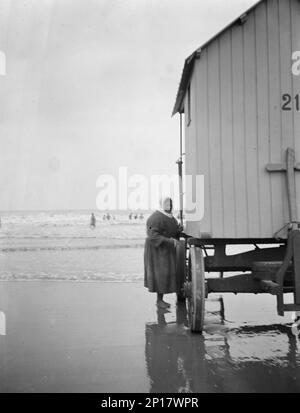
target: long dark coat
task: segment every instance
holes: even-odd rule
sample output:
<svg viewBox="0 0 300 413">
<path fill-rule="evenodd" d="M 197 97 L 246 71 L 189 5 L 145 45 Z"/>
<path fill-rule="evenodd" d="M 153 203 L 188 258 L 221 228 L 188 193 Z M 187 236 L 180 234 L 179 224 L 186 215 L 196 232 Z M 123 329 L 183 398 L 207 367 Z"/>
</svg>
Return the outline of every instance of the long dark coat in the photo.
<svg viewBox="0 0 300 413">
<path fill-rule="evenodd" d="M 179 239 L 180 231 L 178 221 L 173 217 L 168 217 L 159 211 L 155 211 L 147 220 L 147 238 L 145 242 L 144 259 L 144 285 L 150 292 L 154 292 L 164 294 L 177 292 L 179 289 L 177 285 L 176 274 L 176 249 L 174 242 L 171 238 Z"/>
</svg>

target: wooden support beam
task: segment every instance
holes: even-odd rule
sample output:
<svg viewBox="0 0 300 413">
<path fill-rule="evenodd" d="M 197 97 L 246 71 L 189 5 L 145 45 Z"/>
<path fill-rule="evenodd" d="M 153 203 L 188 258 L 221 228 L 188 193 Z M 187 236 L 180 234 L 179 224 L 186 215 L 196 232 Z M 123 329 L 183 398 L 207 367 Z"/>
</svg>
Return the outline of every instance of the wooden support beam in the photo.
<svg viewBox="0 0 300 413">
<path fill-rule="evenodd" d="M 273 295 L 276 295 L 280 293 L 280 288 L 279 284 L 276 283 L 272 281 L 268 280 L 262 280 L 261 279 L 260 284 L 263 290 L 267 293 L 269 293 Z"/>
<path fill-rule="evenodd" d="M 287 167 L 287 184 L 288 198 L 290 221 L 294 222 L 297 221 L 297 200 L 296 195 L 295 172 L 295 151 L 289 148 L 287 151 L 287 161 L 286 159 Z"/>
<path fill-rule="evenodd" d="M 268 164 L 266 168 L 268 172 L 286 172 L 287 170 L 287 168 L 285 164 Z M 300 163 L 296 163 L 294 168 L 296 171 L 300 171 Z"/>
<path fill-rule="evenodd" d="M 284 311 L 289 312 L 300 311 L 300 305 L 294 304 L 285 304 L 284 307 Z"/>
<path fill-rule="evenodd" d="M 300 164 L 295 162 L 295 150 L 289 147 L 286 151 L 286 162 L 283 164 L 267 164 L 266 168 L 268 172 L 286 172 L 287 194 L 288 198 L 289 214 L 289 221 L 294 223 L 298 220 L 297 213 L 297 205 L 296 192 L 295 175 L 295 171 L 300 171 Z"/>
<path fill-rule="evenodd" d="M 291 262 L 293 256 L 292 235 L 293 231 L 289 234 L 288 239 L 287 248 L 285 257 L 282 264 L 277 273 L 275 279 L 276 283 L 280 286 L 280 290 L 278 294 L 277 295 L 277 309 L 278 315 L 283 316 L 284 316 L 284 299 L 283 290 L 284 278 L 287 271 Z"/>
<path fill-rule="evenodd" d="M 218 292 L 219 293 L 223 292 L 224 293 L 254 293 L 256 294 L 261 293 L 265 293 L 259 281 L 254 281 L 252 274 L 241 274 L 230 277 L 220 278 L 207 278 L 206 280 L 208 289 L 208 293 Z"/>
<path fill-rule="evenodd" d="M 264 261 L 262 262 L 254 262 L 252 268 L 252 272 L 254 279 L 259 280 L 275 280 L 276 273 L 277 273 L 282 264 L 282 261 L 272 261 L 270 262 Z"/>
<path fill-rule="evenodd" d="M 293 240 L 292 238 L 293 246 L 293 253 L 294 285 L 294 298 L 295 304 L 300 305 L 300 230 L 296 230 L 294 231 L 293 232 Z"/>
<path fill-rule="evenodd" d="M 205 267 L 207 272 L 217 272 L 221 271 L 225 272 L 250 271 L 254 272 L 253 263 L 257 263 L 262 261 L 266 262 L 278 262 L 277 269 L 279 268 L 284 258 L 286 250 L 286 247 L 284 246 L 276 248 L 269 248 L 257 249 L 249 251 L 242 253 L 231 255 L 225 255 L 225 248 L 223 252 L 217 245 L 215 249 L 214 255 L 210 255 L 205 258 Z M 274 279 L 272 278 L 266 278 L 269 279 Z"/>
<path fill-rule="evenodd" d="M 276 282 L 276 275 L 282 265 L 282 261 L 273 261 L 267 262 L 269 261 L 265 261 L 261 262 L 254 262 L 252 268 L 252 272 L 254 279 L 259 280 L 268 280 Z M 284 279 L 285 282 L 291 282 L 293 278 L 292 275 L 292 264 L 290 264 L 287 269 Z"/>
</svg>

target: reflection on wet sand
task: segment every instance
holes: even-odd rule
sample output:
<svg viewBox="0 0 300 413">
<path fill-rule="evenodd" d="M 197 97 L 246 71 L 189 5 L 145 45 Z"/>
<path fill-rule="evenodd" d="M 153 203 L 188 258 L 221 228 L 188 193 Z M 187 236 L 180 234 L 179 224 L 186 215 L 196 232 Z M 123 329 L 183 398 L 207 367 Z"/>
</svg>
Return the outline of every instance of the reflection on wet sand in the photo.
<svg viewBox="0 0 300 413">
<path fill-rule="evenodd" d="M 214 308 L 206 314 L 206 328 L 203 335 L 194 335 L 189 332 L 187 309 L 184 303 L 176 308 L 176 322 L 166 322 L 167 312 L 162 310 L 157 310 L 157 323 L 147 323 L 145 327 L 146 340 L 145 349 L 146 364 L 151 385 L 150 392 L 181 392 L 185 393 L 194 392 L 300 392 L 300 359 L 298 343 L 298 338 L 292 334 L 290 326 L 286 325 L 279 325 L 231 327 L 225 318 L 224 302 L 221 297 L 217 302 L 219 309 Z M 216 307 L 216 301 L 208 300 L 210 307 Z"/>
<path fill-rule="evenodd" d="M 171 392 L 300 392 L 300 373 L 299 344 L 291 329 L 292 321 L 290 315 L 283 319 L 274 314 L 273 297 L 224 295 L 224 302 L 215 295 L 210 296 L 206 304 L 205 330 L 203 335 L 192 335 L 189 330 L 186 306 L 175 306 L 175 296 L 171 298 L 171 312 L 156 312 L 152 296 L 138 283 L 115 283 L 1 282 L 0 287 L 0 309 L 2 313 L 2 330 L 6 335 L 0 335 L 0 392 L 77 392 L 116 393 Z"/>
</svg>

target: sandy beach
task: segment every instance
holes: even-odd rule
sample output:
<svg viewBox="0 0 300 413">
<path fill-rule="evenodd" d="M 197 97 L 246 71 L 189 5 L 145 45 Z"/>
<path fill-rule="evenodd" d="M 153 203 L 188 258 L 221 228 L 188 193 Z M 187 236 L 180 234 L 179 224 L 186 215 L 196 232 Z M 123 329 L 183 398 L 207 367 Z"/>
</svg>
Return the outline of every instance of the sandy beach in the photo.
<svg viewBox="0 0 300 413">
<path fill-rule="evenodd" d="M 6 322 L 6 328 L 2 328 L 0 338 L 0 392 L 94 392 L 98 393 L 119 392 L 148 393 L 183 392 L 300 392 L 300 364 L 299 341 L 291 333 L 290 327 L 291 321 L 290 317 L 281 318 L 276 315 L 274 297 L 248 295 L 244 296 L 224 295 L 224 299 L 213 295 L 208 297 L 204 335 L 192 335 L 189 330 L 185 305 L 176 306 L 174 295 L 167 297 L 172 305 L 169 312 L 157 311 L 155 305 L 155 296 L 148 293 L 141 283 L 112 283 L 56 281 L 3 281 L 0 285 L 0 310 Z"/>
</svg>

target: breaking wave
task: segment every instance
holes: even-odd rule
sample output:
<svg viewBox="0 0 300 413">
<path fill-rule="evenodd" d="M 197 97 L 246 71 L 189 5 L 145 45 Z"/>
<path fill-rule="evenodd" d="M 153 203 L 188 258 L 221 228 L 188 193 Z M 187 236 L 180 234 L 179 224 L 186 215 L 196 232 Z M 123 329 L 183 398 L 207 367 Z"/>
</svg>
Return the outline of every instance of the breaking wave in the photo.
<svg viewBox="0 0 300 413">
<path fill-rule="evenodd" d="M 0 248 L 0 252 L 6 253 L 11 252 L 23 252 L 46 251 L 64 251 L 87 250 L 93 250 L 110 249 L 108 250 L 115 249 L 128 249 L 143 248 L 144 244 L 142 242 L 137 244 L 123 244 L 117 245 L 119 244 L 106 245 L 84 246 L 57 246 L 59 247 L 52 246 L 40 247 L 34 246 L 36 247 L 18 247 L 4 248 Z"/>
</svg>

